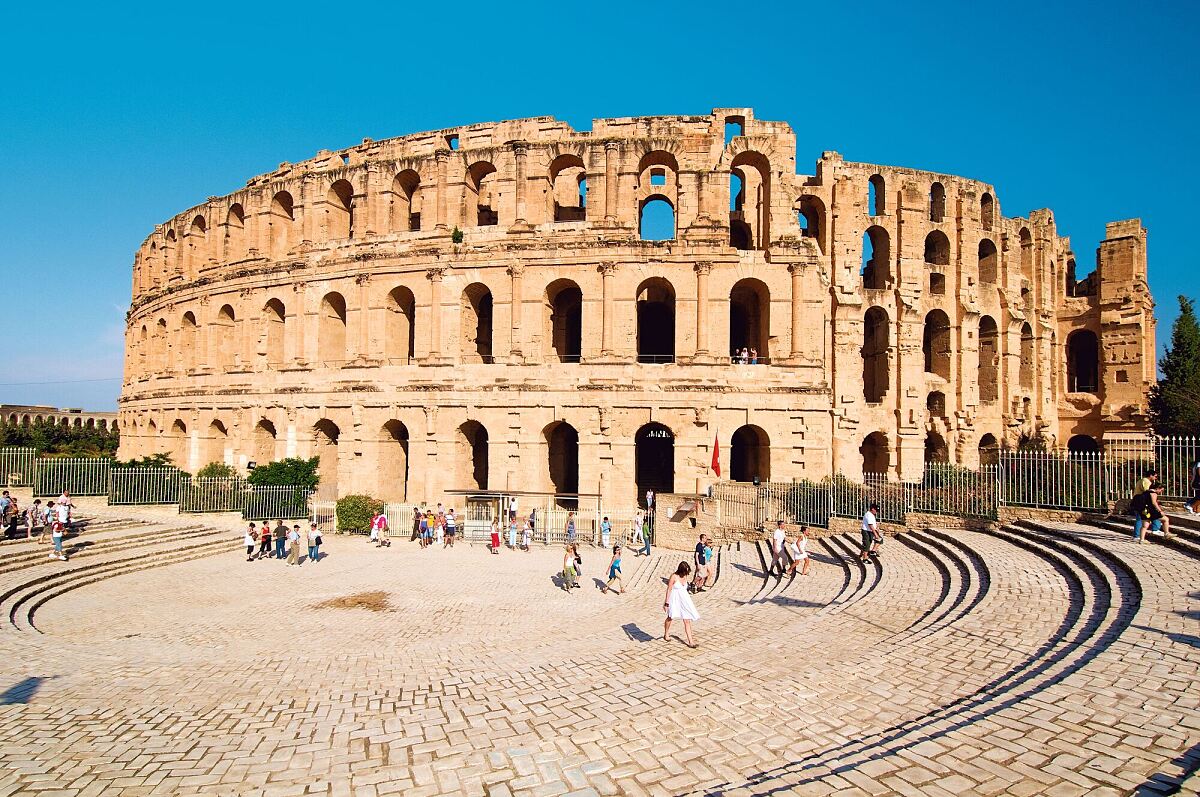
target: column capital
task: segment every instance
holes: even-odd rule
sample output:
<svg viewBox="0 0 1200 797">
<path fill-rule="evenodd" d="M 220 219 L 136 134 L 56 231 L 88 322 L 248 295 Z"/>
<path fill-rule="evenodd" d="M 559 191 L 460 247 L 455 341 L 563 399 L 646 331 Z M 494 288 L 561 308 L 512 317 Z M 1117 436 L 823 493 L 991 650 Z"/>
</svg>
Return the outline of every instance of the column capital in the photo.
<svg viewBox="0 0 1200 797">
<path fill-rule="evenodd" d="M 361 273 L 355 276 L 355 283 L 360 286 L 367 285 L 371 280 L 371 274 L 367 273 Z"/>
<path fill-rule="evenodd" d="M 806 263 L 794 263 L 788 266 L 788 272 L 794 276 L 802 275 L 807 265 Z"/>
<path fill-rule="evenodd" d="M 616 140 L 610 140 L 612 139 L 604 141 L 604 147 L 606 152 L 619 150 L 620 146 L 620 142 Z"/>
<path fill-rule="evenodd" d="M 528 141 L 511 141 L 509 143 L 514 153 L 518 156 L 522 157 L 527 154 L 529 147 Z"/>
<path fill-rule="evenodd" d="M 702 261 L 696 263 L 694 266 L 694 270 L 698 276 L 706 276 L 712 271 L 712 262 Z"/>
<path fill-rule="evenodd" d="M 514 278 L 519 278 L 523 276 L 525 269 L 525 264 L 516 263 L 510 265 L 506 270 L 507 274 Z"/>
<path fill-rule="evenodd" d="M 444 267 L 427 268 L 426 275 L 427 279 L 434 283 L 439 283 L 443 281 L 447 269 Z"/>
<path fill-rule="evenodd" d="M 603 262 L 598 265 L 597 270 L 605 277 L 611 276 L 617 272 L 618 268 L 618 264 L 615 262 Z"/>
<path fill-rule="evenodd" d="M 451 151 L 447 149 L 437 149 L 434 154 L 436 162 L 447 162 L 450 157 Z"/>
</svg>

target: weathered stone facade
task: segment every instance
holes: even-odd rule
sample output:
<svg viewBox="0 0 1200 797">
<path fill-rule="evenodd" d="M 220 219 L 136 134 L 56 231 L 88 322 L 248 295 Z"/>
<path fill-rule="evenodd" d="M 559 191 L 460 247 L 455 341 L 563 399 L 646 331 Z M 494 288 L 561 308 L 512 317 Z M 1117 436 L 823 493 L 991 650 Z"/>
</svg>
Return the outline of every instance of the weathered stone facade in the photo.
<svg viewBox="0 0 1200 797">
<path fill-rule="evenodd" d="M 479 488 L 601 493 L 610 501 L 631 502 L 650 484 L 665 492 L 701 491 L 710 480 L 711 445 L 719 438 L 724 477 L 784 480 L 866 470 L 911 477 L 928 457 L 975 465 L 987 448 L 1038 430 L 1061 442 L 1080 434 L 1094 439 L 1144 429 L 1144 393 L 1155 374 L 1153 305 L 1146 284 L 1146 234 L 1137 220 L 1109 223 L 1093 277 L 1075 282 L 1075 256 L 1047 209 L 1007 219 L 992 186 L 965 178 L 844 161 L 836 152 L 822 153 L 813 175 L 796 175 L 794 133 L 786 123 L 757 120 L 749 109 L 716 109 L 710 116 L 600 119 L 585 133 L 548 117 L 484 124 L 364 143 L 252 178 L 244 189 L 189 209 L 156 228 L 136 253 L 121 415 L 122 457 L 167 451 L 184 467 L 320 454 L 325 482 L 394 499 L 436 500 L 445 490 Z M 665 201 L 674 216 L 672 239 L 642 240 L 639 221 Z M 731 350 L 756 349 L 759 364 L 730 364 Z"/>
</svg>

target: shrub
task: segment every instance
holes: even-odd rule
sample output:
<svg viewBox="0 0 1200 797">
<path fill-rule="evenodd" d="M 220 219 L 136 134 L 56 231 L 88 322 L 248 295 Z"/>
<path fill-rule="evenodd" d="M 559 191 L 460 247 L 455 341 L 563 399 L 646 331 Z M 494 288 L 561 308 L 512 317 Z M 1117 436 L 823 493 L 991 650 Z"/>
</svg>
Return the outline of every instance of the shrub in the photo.
<svg viewBox="0 0 1200 797">
<path fill-rule="evenodd" d="M 213 462 L 202 467 L 196 474 L 196 479 L 226 479 L 235 477 L 237 473 L 233 467 L 223 463 Z"/>
<path fill-rule="evenodd" d="M 349 495 L 338 499 L 336 507 L 337 527 L 338 531 L 361 531 L 368 528 L 374 515 L 382 510 L 384 506 L 383 502 L 366 495 Z"/>
<path fill-rule="evenodd" d="M 168 468 L 172 467 L 171 457 L 167 454 L 162 453 L 158 453 L 137 459 L 133 459 L 126 461 L 115 461 L 111 464 L 113 469 L 135 468 Z"/>
<path fill-rule="evenodd" d="M 463 243 L 464 237 L 464 233 L 456 226 L 452 229 L 451 235 L 452 243 L 459 244 Z"/>
<path fill-rule="evenodd" d="M 257 466 L 250 474 L 248 481 L 251 485 L 258 486 L 276 485 L 285 486 L 297 486 L 315 489 L 319 482 L 318 467 L 320 458 L 314 457 L 310 459 L 288 458 Z"/>
</svg>

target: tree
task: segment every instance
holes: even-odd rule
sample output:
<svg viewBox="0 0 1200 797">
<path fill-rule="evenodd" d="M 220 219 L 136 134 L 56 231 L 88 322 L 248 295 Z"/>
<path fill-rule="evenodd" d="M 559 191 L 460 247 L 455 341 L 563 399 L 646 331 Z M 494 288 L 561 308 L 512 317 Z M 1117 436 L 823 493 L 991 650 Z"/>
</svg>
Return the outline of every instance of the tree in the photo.
<svg viewBox="0 0 1200 797">
<path fill-rule="evenodd" d="M 310 459 L 288 458 L 257 466 L 250 474 L 248 478 L 249 483 L 256 486 L 278 485 L 283 486 L 296 486 L 315 489 L 319 481 L 317 471 L 319 464 L 319 456 Z"/>
<path fill-rule="evenodd" d="M 1196 317 L 1193 301 L 1183 296 L 1179 296 L 1180 314 L 1173 325 L 1170 345 L 1161 362 L 1162 379 L 1150 388 L 1148 400 L 1151 425 L 1158 436 L 1200 434 L 1200 325 Z"/>
</svg>

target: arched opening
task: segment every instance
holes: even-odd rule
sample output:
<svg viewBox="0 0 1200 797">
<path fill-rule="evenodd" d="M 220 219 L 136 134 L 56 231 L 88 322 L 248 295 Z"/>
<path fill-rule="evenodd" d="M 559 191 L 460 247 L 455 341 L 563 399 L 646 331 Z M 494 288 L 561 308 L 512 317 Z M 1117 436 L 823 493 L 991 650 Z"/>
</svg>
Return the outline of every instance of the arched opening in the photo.
<svg viewBox="0 0 1200 797">
<path fill-rule="evenodd" d="M 385 347 L 388 362 L 403 365 L 410 364 L 415 356 L 415 297 L 411 290 L 404 286 L 398 286 L 389 293 L 385 323 L 386 342 Z"/>
<path fill-rule="evenodd" d="M 548 469 L 550 484 L 553 492 L 559 494 L 579 492 L 579 436 L 577 430 L 569 423 L 561 421 L 548 425 L 542 432 L 547 445 L 548 457 Z"/>
<path fill-rule="evenodd" d="M 168 229 L 164 236 L 162 271 L 162 277 L 161 281 L 163 285 L 170 279 L 172 272 L 178 268 L 178 261 L 179 253 L 177 249 L 177 237 L 174 229 Z"/>
<path fill-rule="evenodd" d="M 314 426 L 314 437 L 315 453 L 318 458 L 318 472 L 323 493 L 333 496 L 338 496 L 339 445 L 340 429 L 333 421 L 326 419 L 321 419 Z"/>
<path fill-rule="evenodd" d="M 268 301 L 263 309 L 266 322 L 266 355 L 267 363 L 271 365 L 283 364 L 285 357 L 286 323 L 286 312 L 284 304 L 277 297 Z"/>
<path fill-rule="evenodd" d="M 999 342 L 997 324 L 991 316 L 983 315 L 979 323 L 979 392 L 980 400 L 985 403 L 998 401 Z"/>
<path fill-rule="evenodd" d="M 990 193 L 985 192 L 981 197 L 980 204 L 980 211 L 981 223 L 984 229 L 991 231 L 994 219 L 994 200 Z"/>
<path fill-rule="evenodd" d="M 946 417 L 946 397 L 944 393 L 940 391 L 931 391 L 927 396 L 926 405 L 928 414 L 932 417 L 937 418 L 942 418 Z"/>
<path fill-rule="evenodd" d="M 674 436 L 671 430 L 662 424 L 652 422 L 642 426 L 635 435 L 635 477 L 639 505 L 645 508 L 645 493 L 651 489 L 657 494 L 674 492 Z"/>
<path fill-rule="evenodd" d="M 1034 377 L 1035 341 L 1032 326 L 1028 323 L 1024 323 L 1021 328 L 1021 343 L 1019 373 L 1019 383 L 1021 388 L 1029 390 L 1033 388 Z"/>
<path fill-rule="evenodd" d="M 672 203 L 661 195 L 655 195 L 642 201 L 639 210 L 639 234 L 642 241 L 674 240 L 675 236 L 675 212 Z"/>
<path fill-rule="evenodd" d="M 382 428 L 381 450 L 379 454 L 379 486 L 381 496 L 392 501 L 406 501 L 408 497 L 407 489 L 409 476 L 409 449 L 410 438 L 408 428 L 399 420 L 389 420 Z"/>
<path fill-rule="evenodd" d="M 863 367 L 864 399 L 869 403 L 880 403 L 887 392 L 889 379 L 889 353 L 890 345 L 889 322 L 887 314 L 882 308 L 872 307 L 864 315 L 864 343 L 862 351 Z"/>
<path fill-rule="evenodd" d="M 732 436 L 730 448 L 730 480 L 740 482 L 753 482 L 756 478 L 763 482 L 769 481 L 771 475 L 770 438 L 764 430 L 754 425 L 745 425 L 736 429 Z"/>
<path fill-rule="evenodd" d="M 675 293 L 670 282 L 658 277 L 645 280 L 638 288 L 636 303 L 637 321 L 637 341 L 638 361 L 644 363 L 654 363 L 673 362 L 675 357 Z"/>
<path fill-rule="evenodd" d="M 392 182 L 389 212 L 389 229 L 393 232 L 419 231 L 421 227 L 421 193 L 420 178 L 417 172 L 411 169 L 406 169 L 395 176 Z"/>
<path fill-rule="evenodd" d="M 323 297 L 320 308 L 318 335 L 318 358 L 323 364 L 333 367 L 341 367 L 347 359 L 346 339 L 347 325 L 347 309 L 345 299 L 340 293 L 332 292 Z"/>
<path fill-rule="evenodd" d="M 207 253 L 205 247 L 207 231 L 207 222 L 203 216 L 196 215 L 189 228 L 186 241 L 187 245 L 187 270 L 189 274 L 194 274 L 207 263 Z"/>
<path fill-rule="evenodd" d="M 892 278 L 890 267 L 890 243 L 887 231 L 878 226 L 871 226 L 864 234 L 863 239 L 862 262 L 861 274 L 864 288 L 871 290 L 880 290 L 889 288 Z"/>
<path fill-rule="evenodd" d="M 247 253 L 247 247 L 245 231 L 245 214 L 243 206 L 239 203 L 234 203 L 229 208 L 226 219 L 226 250 L 228 259 L 235 261 L 244 258 Z"/>
<path fill-rule="evenodd" d="M 999 461 L 999 457 L 1000 447 L 996 437 L 990 433 L 986 433 L 980 437 L 978 444 L 979 457 L 981 465 L 997 465 Z"/>
<path fill-rule="evenodd" d="M 820 198 L 813 196 L 802 196 L 799 201 L 797 209 L 797 215 L 803 237 L 816 239 L 818 247 L 823 254 L 826 250 L 825 239 L 825 207 Z"/>
<path fill-rule="evenodd" d="M 330 187 L 326 196 L 326 233 L 327 239 L 334 240 L 350 238 L 354 236 L 355 232 L 353 198 L 353 186 L 345 179 L 334 182 Z"/>
<path fill-rule="evenodd" d="M 866 437 L 860 447 L 864 474 L 882 474 L 887 473 L 890 467 L 890 454 L 886 436 L 881 432 L 876 431 Z"/>
<path fill-rule="evenodd" d="M 495 166 L 489 162 L 479 161 L 470 166 L 467 173 L 467 212 L 463 215 L 476 226 L 494 226 L 498 224 L 497 197 L 495 191 L 498 178 Z"/>
<path fill-rule="evenodd" d="M 929 217 L 931 222 L 940 223 L 944 221 L 946 204 L 946 194 L 944 185 L 939 182 L 934 182 L 931 186 L 929 197 Z"/>
<path fill-rule="evenodd" d="M 925 463 L 949 463 L 949 450 L 945 440 L 941 435 L 935 432 L 928 432 L 925 439 L 924 448 L 924 459 Z"/>
<path fill-rule="evenodd" d="M 455 459 L 457 474 L 456 479 L 459 489 L 476 490 L 487 490 L 489 471 L 489 436 L 487 431 L 478 421 L 467 421 L 459 427 L 458 433 L 457 450 Z"/>
<path fill-rule="evenodd" d="M 147 364 L 149 344 L 149 334 L 147 325 L 143 324 L 140 329 L 138 336 L 136 349 L 138 362 L 138 373 L 144 376 L 147 372 Z"/>
<path fill-rule="evenodd" d="M 870 216 L 878 216 L 883 215 L 886 211 L 886 198 L 884 178 L 880 175 L 876 174 L 869 179 L 868 192 L 868 205 Z"/>
<path fill-rule="evenodd" d="M 1033 266 L 1033 240 L 1029 229 L 1022 227 L 1019 233 L 1019 239 L 1021 250 L 1020 259 L 1022 277 L 1031 287 L 1034 281 Z"/>
<path fill-rule="evenodd" d="M 941 310 L 933 310 L 926 315 L 924 325 L 922 350 L 924 357 L 924 369 L 926 373 L 934 374 L 946 380 L 950 380 L 951 354 L 951 329 L 948 315 Z"/>
<path fill-rule="evenodd" d="M 731 200 L 730 215 L 731 245 L 739 249 L 765 249 L 770 241 L 770 178 L 771 170 L 769 162 L 761 153 L 744 151 L 735 156 L 731 164 Z M 734 177 L 739 190 L 733 192 Z"/>
<path fill-rule="evenodd" d="M 1099 348 L 1097 336 L 1089 330 L 1076 330 L 1068 336 L 1066 345 L 1067 357 L 1067 372 L 1068 392 L 1099 394 Z"/>
<path fill-rule="evenodd" d="M 257 465 L 262 465 L 274 461 L 276 454 L 277 433 L 275 425 L 267 419 L 260 419 L 254 430 L 254 459 Z"/>
<path fill-rule="evenodd" d="M 998 257 L 996 245 L 989 239 L 985 238 L 980 240 L 978 247 L 978 278 L 981 283 L 994 284 L 998 282 Z"/>
<path fill-rule="evenodd" d="M 493 363 L 493 298 L 489 289 L 481 283 L 473 283 L 464 289 L 460 303 L 461 354 L 463 362 L 486 363 Z"/>
<path fill-rule="evenodd" d="M 193 312 L 189 311 L 182 316 L 180 328 L 180 364 L 186 370 L 195 368 L 199 361 L 197 349 L 199 344 L 196 318 Z"/>
<path fill-rule="evenodd" d="M 165 318 L 159 318 L 156 324 L 155 345 L 157 359 L 156 368 L 161 372 L 165 372 L 171 370 L 175 362 L 171 356 L 170 345 L 170 341 L 167 322 Z"/>
<path fill-rule="evenodd" d="M 769 323 L 770 301 L 769 288 L 761 280 L 748 278 L 738 281 L 733 287 L 730 294 L 730 345 L 735 354 L 746 348 L 752 357 L 757 357 L 757 362 L 764 363 L 769 360 Z"/>
<path fill-rule="evenodd" d="M 185 423 L 180 419 L 176 419 L 171 426 L 168 453 L 174 465 L 182 470 L 187 471 L 191 469 L 190 456 L 190 441 Z"/>
<path fill-rule="evenodd" d="M 217 356 L 217 368 L 229 368 L 234 366 L 238 347 L 237 333 L 238 329 L 235 313 L 231 305 L 226 304 L 219 309 L 215 324 L 215 340 Z"/>
<path fill-rule="evenodd" d="M 550 354 L 565 363 L 576 363 L 580 361 L 582 340 L 582 294 L 578 285 L 571 280 L 561 279 L 553 282 L 547 287 L 545 294 L 545 338 L 550 346 Z"/>
<path fill-rule="evenodd" d="M 273 195 L 269 217 L 269 238 L 270 254 L 272 258 L 277 259 L 283 257 L 289 250 L 292 245 L 291 236 L 292 228 L 295 221 L 294 212 L 294 202 L 290 192 L 281 191 Z"/>
<path fill-rule="evenodd" d="M 551 163 L 549 171 L 551 208 L 553 221 L 558 222 L 584 221 L 585 217 L 586 201 L 585 167 L 581 157 L 571 154 L 557 156 Z"/>
<path fill-rule="evenodd" d="M 22 426 L 27 427 L 31 425 L 31 418 L 29 414 L 26 414 L 22 417 L 21 422 Z M 102 419 L 101 424 L 101 428 L 106 428 L 107 424 L 107 421 Z"/>
<path fill-rule="evenodd" d="M 949 240 L 945 234 L 939 230 L 935 230 L 926 236 L 924 247 L 924 260 L 926 264 L 946 266 L 950 265 L 950 247 Z"/>
<path fill-rule="evenodd" d="M 205 461 L 199 464 L 204 465 L 212 463 L 227 463 L 227 456 L 228 432 L 226 427 L 220 420 L 213 420 L 210 424 L 208 429 L 206 454 Z"/>
<path fill-rule="evenodd" d="M 1077 434 L 1068 439 L 1068 451 L 1072 454 L 1096 454 L 1100 452 L 1100 447 L 1097 441 L 1091 436 L 1081 434 Z"/>
</svg>

